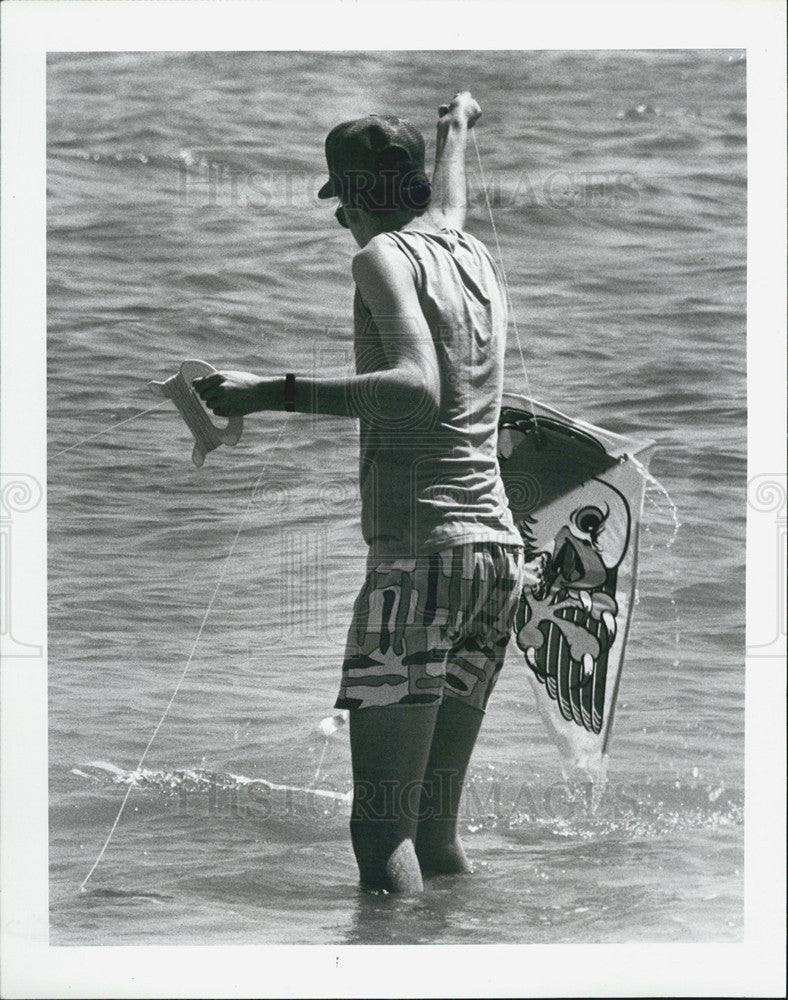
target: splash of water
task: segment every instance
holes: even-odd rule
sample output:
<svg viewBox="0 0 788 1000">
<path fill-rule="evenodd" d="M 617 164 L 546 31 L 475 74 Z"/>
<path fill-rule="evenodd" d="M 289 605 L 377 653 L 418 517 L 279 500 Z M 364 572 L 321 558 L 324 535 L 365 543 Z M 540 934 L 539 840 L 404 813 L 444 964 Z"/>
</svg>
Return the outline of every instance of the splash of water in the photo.
<svg viewBox="0 0 788 1000">
<path fill-rule="evenodd" d="M 635 457 L 629 456 L 632 463 L 643 479 L 646 485 L 644 499 L 648 500 L 652 508 L 661 515 L 665 507 L 654 499 L 653 488 L 663 497 L 667 504 L 673 528 L 671 536 L 665 544 L 665 549 L 672 549 L 681 527 L 681 522 L 677 506 L 670 495 L 666 487 Z M 675 597 L 671 595 L 669 600 L 674 623 L 674 640 L 675 656 L 672 665 L 675 669 L 681 662 L 681 622 L 679 610 Z M 678 566 L 674 563 L 671 572 L 673 584 L 677 583 Z M 635 596 L 635 605 L 639 603 L 639 593 L 636 587 Z"/>
<path fill-rule="evenodd" d="M 317 729 L 323 736 L 324 740 L 320 756 L 314 777 L 312 781 L 312 786 L 316 786 L 320 779 L 322 768 L 331 738 L 344 727 L 348 720 L 349 714 L 347 710 L 342 711 L 323 718 L 318 725 Z"/>
<path fill-rule="evenodd" d="M 654 499 L 648 488 L 650 486 L 657 490 L 660 495 L 665 498 L 670 515 L 673 527 L 672 533 L 665 546 L 669 550 L 674 544 L 681 526 L 678 509 L 667 489 L 636 457 L 629 455 L 629 459 L 646 483 L 645 497 L 656 511 L 661 514 L 663 509 Z"/>
<path fill-rule="evenodd" d="M 743 824 L 743 795 L 741 791 L 727 788 L 724 781 L 699 777 L 697 769 L 692 769 L 692 776 L 594 782 L 580 780 L 515 782 L 495 776 L 471 776 L 459 817 L 468 832 L 496 829 L 530 841 L 557 838 L 585 841 L 612 837 L 625 840 L 659 837 L 686 830 L 734 827 Z"/>
</svg>

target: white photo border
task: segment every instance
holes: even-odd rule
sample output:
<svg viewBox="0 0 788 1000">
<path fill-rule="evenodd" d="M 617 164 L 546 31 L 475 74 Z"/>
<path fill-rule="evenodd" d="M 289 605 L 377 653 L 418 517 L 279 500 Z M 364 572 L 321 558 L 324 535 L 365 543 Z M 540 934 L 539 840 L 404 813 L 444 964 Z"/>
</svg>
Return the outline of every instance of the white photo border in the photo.
<svg viewBox="0 0 788 1000">
<path fill-rule="evenodd" d="M 785 482 L 785 141 L 784 6 L 781 0 L 649 0 L 645 2 L 450 0 L 417 3 L 349 0 L 227 0 L 218 3 L 193 0 L 55 0 L 14 0 L 2 4 L 2 414 L 0 459 L 4 474 L 26 474 L 46 484 L 45 85 L 47 51 L 328 49 L 400 49 L 592 49 L 726 48 L 746 50 L 748 82 L 748 482 L 761 473 Z M 484 996 L 784 996 L 785 830 L 785 675 L 780 657 L 748 657 L 746 687 L 745 938 L 743 944 L 414 946 L 395 961 L 391 946 L 51 947 L 48 942 L 46 595 L 46 496 L 37 507 L 29 536 L 22 538 L 24 573 L 14 577 L 14 588 L 24 592 L 24 633 L 41 637 L 42 656 L 2 664 L 2 992 L 9 997 Z M 770 583 L 758 570 L 774 554 L 764 550 L 763 534 L 748 524 L 748 620 Z"/>
</svg>

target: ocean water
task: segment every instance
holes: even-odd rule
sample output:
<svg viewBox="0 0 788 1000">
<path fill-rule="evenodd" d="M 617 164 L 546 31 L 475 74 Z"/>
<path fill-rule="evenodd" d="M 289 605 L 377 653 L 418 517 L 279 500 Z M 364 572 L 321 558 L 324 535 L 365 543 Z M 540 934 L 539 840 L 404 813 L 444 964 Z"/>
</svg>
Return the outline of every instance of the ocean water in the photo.
<svg viewBox="0 0 788 1000">
<path fill-rule="evenodd" d="M 54 944 L 688 942 L 741 940 L 743 887 L 746 137 L 744 60 L 738 51 L 54 54 L 48 62 L 48 399 L 50 867 L 51 939 Z M 352 421 L 273 415 L 250 417 L 239 445 L 211 453 L 201 471 L 191 466 L 191 435 L 168 402 L 157 405 L 146 381 L 168 378 L 185 357 L 261 372 L 349 372 L 352 240 L 314 195 L 324 175 L 321 143 L 333 123 L 374 110 L 407 114 L 432 141 L 436 107 L 458 87 L 470 87 L 484 108 L 477 139 L 534 396 L 609 429 L 656 439 L 652 468 L 677 510 L 653 484 L 647 489 L 639 587 L 605 785 L 590 790 L 566 783 L 558 754 L 536 714 L 519 654 L 512 650 L 483 727 L 461 816 L 474 877 L 437 879 L 415 900 L 360 892 L 347 830 L 350 771 L 346 732 L 325 738 L 316 727 L 334 701 L 347 617 L 364 569 L 355 486 L 356 440 Z M 468 229 L 493 245 L 478 167 L 470 148 Z M 507 353 L 507 389 L 525 391 L 514 335 Z M 188 662 L 190 667 L 139 773 L 134 770 Z M 80 893 L 130 787 L 126 808 L 97 869 Z"/>
</svg>

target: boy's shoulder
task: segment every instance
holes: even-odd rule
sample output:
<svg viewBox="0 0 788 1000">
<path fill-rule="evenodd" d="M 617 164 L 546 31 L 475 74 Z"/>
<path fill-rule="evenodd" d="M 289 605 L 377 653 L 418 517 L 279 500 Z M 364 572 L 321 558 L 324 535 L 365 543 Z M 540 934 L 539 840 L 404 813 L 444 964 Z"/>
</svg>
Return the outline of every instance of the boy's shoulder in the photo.
<svg viewBox="0 0 788 1000">
<path fill-rule="evenodd" d="M 380 233 L 374 237 L 361 249 L 354 256 L 352 260 L 352 270 L 355 277 L 358 273 L 375 272 L 407 269 L 408 265 L 406 260 L 395 239 L 391 238 L 393 234 L 389 233 Z"/>
</svg>

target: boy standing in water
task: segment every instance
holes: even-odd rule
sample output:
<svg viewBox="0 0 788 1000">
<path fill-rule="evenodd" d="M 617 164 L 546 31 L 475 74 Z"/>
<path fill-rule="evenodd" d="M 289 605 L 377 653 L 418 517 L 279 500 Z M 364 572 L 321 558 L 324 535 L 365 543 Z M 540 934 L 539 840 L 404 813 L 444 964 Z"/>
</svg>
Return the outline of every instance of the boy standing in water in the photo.
<svg viewBox="0 0 788 1000">
<path fill-rule="evenodd" d="M 433 191 L 424 171 L 424 141 L 413 125 L 399 118 L 372 116 L 335 126 L 325 142 L 330 177 L 318 196 L 339 198 L 336 219 L 350 231 L 361 249 L 353 259 L 355 376 L 346 378 L 260 377 L 249 373 L 221 372 L 196 381 L 194 388 L 219 417 L 282 409 L 354 417 L 360 420 L 360 476 L 363 536 L 369 547 L 366 579 L 354 606 L 336 707 L 348 709 L 354 785 L 350 832 L 363 886 L 391 891 L 420 891 L 423 874 L 470 871 L 456 828 L 462 786 L 487 703 L 501 668 L 523 579 L 523 546 L 507 505 L 496 456 L 507 318 L 504 296 L 496 268 L 484 246 L 462 230 L 465 213 L 464 149 L 468 131 L 481 112 L 467 92 L 440 109 Z"/>
</svg>

